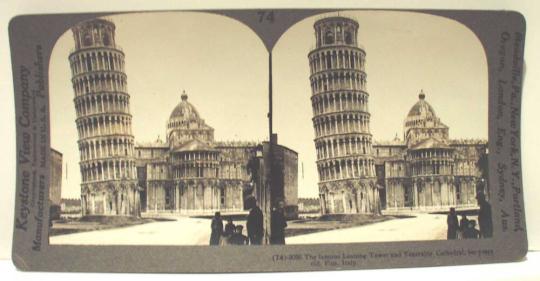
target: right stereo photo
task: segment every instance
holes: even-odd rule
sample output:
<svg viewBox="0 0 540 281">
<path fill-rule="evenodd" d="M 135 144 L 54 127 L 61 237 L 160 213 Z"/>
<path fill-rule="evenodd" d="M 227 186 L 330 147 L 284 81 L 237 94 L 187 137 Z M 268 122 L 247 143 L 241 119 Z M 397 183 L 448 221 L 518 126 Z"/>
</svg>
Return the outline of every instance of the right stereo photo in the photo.
<svg viewBox="0 0 540 281">
<path fill-rule="evenodd" d="M 289 222 L 285 231 L 287 244 L 338 243 L 491 238 L 493 233 L 488 176 L 488 83 L 487 62 L 482 44 L 471 30 L 455 20 L 421 13 L 389 11 L 347 11 L 317 15 L 303 20 L 292 26 L 280 39 L 273 50 L 274 129 L 279 135 L 279 143 L 298 151 L 298 220 Z"/>
</svg>

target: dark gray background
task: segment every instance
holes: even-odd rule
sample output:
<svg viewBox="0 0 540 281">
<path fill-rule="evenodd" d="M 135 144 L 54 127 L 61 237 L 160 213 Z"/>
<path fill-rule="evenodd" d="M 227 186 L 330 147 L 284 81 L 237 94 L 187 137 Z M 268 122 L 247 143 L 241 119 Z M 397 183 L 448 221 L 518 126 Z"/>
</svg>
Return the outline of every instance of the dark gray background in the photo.
<svg viewBox="0 0 540 281">
<path fill-rule="evenodd" d="M 391 259 L 367 260 L 356 268 L 376 268 L 496 262 L 516 260 L 524 256 L 527 250 L 526 234 L 522 232 L 516 233 L 501 233 L 498 216 L 500 208 L 511 210 L 511 199 L 500 204 L 492 201 L 495 232 L 493 239 L 473 241 L 428 241 L 322 245 L 298 246 L 277 246 L 234 248 L 215 248 L 195 246 L 172 247 L 168 246 L 47 246 L 45 241 L 40 252 L 31 251 L 31 242 L 34 236 L 32 228 L 25 232 L 15 230 L 13 242 L 13 261 L 21 270 L 60 271 L 158 272 L 191 272 L 214 271 L 222 272 L 315 270 L 305 262 L 272 263 L 271 257 L 275 254 L 317 253 L 330 254 L 353 253 L 375 251 L 379 252 L 403 250 L 425 250 L 473 248 L 493 249 L 495 253 L 494 257 L 478 258 L 468 256 L 457 259 L 449 257 L 404 259 Z M 34 59 L 35 47 L 38 43 L 43 46 L 44 61 L 48 62 L 50 52 L 57 38 L 70 27 L 80 21 L 107 14 L 72 14 L 60 15 L 21 16 L 12 20 L 9 27 L 14 79 L 16 114 L 20 114 L 21 106 L 19 72 L 19 65 L 30 65 Z M 425 13 L 443 16 L 457 20 L 470 28 L 478 37 L 484 46 L 488 60 L 490 103 L 490 140 L 494 139 L 494 127 L 510 126 L 507 119 L 498 124 L 492 121 L 492 113 L 496 105 L 493 98 L 497 76 L 495 72 L 499 36 L 502 31 L 525 33 L 525 22 L 520 14 L 511 12 L 479 11 L 418 11 Z M 256 11 L 245 10 L 241 11 L 230 10 L 213 12 L 233 17 L 251 27 L 262 39 L 269 50 L 279 37 L 290 26 L 305 17 L 325 12 L 329 10 L 274 10 L 276 20 L 273 24 L 259 23 Z M 493 171 L 497 162 L 508 162 L 509 153 L 508 149 L 499 155 L 490 154 L 490 170 Z M 491 187 L 496 186 L 496 178 L 492 172 L 490 176 Z M 506 67 L 504 75 L 509 77 L 511 68 Z M 23 128 L 17 127 L 18 147 L 20 133 Z M 19 172 L 26 167 L 20 164 L 17 168 Z M 16 199 L 16 212 L 21 203 Z M 507 65 L 511 65 L 511 55 L 507 59 Z M 494 151 L 492 141 L 490 141 L 490 151 Z M 523 196 L 518 198 L 523 207 Z M 20 176 L 16 187 L 20 189 Z M 517 52 L 522 54 L 522 44 Z M 344 269 L 327 267 L 326 269 Z M 48 176 L 48 171 L 41 171 Z"/>
</svg>

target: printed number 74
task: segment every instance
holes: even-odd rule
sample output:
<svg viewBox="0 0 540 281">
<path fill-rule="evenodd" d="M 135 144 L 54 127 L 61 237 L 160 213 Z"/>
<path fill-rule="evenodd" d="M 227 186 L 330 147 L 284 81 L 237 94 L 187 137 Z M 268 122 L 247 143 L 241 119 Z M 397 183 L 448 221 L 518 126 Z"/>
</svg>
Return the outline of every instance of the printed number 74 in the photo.
<svg viewBox="0 0 540 281">
<path fill-rule="evenodd" d="M 273 23 L 274 21 L 274 12 L 272 11 L 258 11 L 257 13 L 260 24 L 261 23 L 265 21 L 270 22 L 268 23 Z"/>
</svg>

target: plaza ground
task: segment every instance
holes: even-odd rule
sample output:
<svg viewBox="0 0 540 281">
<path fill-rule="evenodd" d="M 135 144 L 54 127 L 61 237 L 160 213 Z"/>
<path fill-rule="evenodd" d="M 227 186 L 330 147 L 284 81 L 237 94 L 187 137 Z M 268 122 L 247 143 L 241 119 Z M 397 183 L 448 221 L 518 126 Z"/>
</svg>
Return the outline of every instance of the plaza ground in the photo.
<svg viewBox="0 0 540 281">
<path fill-rule="evenodd" d="M 50 238 L 50 244 L 93 245 L 208 245 L 210 234 L 210 219 L 203 218 L 178 217 L 173 220 L 166 220 L 149 222 L 142 224 L 123 227 L 52 236 Z M 339 243 L 390 241 L 437 240 L 446 239 L 446 216 L 439 214 L 419 214 L 413 217 L 397 218 L 355 226 L 348 226 L 331 230 L 318 230 L 314 233 L 296 235 L 285 238 L 287 244 Z M 291 229 L 298 227 L 295 222 L 289 223 Z M 234 222 L 244 224 L 243 220 Z"/>
<path fill-rule="evenodd" d="M 413 217 L 389 220 L 362 226 L 320 232 L 309 234 L 290 237 L 286 239 L 286 244 L 303 244 L 326 243 L 348 243 L 371 242 L 394 241 L 436 240 L 446 240 L 447 227 L 445 215 L 420 214 Z"/>
</svg>

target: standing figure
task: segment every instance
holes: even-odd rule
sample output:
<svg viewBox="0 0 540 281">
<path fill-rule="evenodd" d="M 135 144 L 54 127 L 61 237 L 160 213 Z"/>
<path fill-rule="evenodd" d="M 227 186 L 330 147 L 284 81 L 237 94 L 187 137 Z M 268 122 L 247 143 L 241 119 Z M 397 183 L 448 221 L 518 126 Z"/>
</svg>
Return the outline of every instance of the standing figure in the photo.
<svg viewBox="0 0 540 281">
<path fill-rule="evenodd" d="M 480 238 L 480 232 L 475 228 L 476 224 L 476 221 L 474 220 L 470 220 L 468 223 L 467 227 L 464 232 L 463 235 L 464 239 L 476 239 Z"/>
<path fill-rule="evenodd" d="M 214 217 L 212 220 L 211 224 L 211 228 L 210 245 L 219 245 L 220 243 L 220 239 L 223 232 L 223 222 L 221 218 L 220 212 L 216 212 Z"/>
<path fill-rule="evenodd" d="M 235 231 L 228 240 L 228 244 L 233 245 L 247 245 L 248 243 L 248 238 L 244 235 L 242 233 L 243 227 L 242 225 L 238 225 L 235 227 Z"/>
<path fill-rule="evenodd" d="M 278 206 L 272 209 L 271 218 L 271 233 L 270 244 L 281 244 L 281 245 L 285 244 L 285 234 L 284 232 L 287 225 L 286 219 L 284 215 L 283 206 L 283 201 L 279 201 Z"/>
<path fill-rule="evenodd" d="M 453 208 L 450 208 L 450 212 L 447 217 L 447 224 L 448 228 L 447 233 L 447 239 L 449 240 L 458 238 L 457 237 L 457 233 L 459 225 L 458 224 L 458 220 L 455 208 L 451 207 Z"/>
<path fill-rule="evenodd" d="M 227 224 L 225 225 L 224 236 L 229 237 L 234 234 L 235 230 L 235 226 L 233 222 L 232 217 L 229 217 L 227 221 Z"/>
<path fill-rule="evenodd" d="M 469 222 L 468 217 L 467 219 L 466 215 L 462 215 L 462 217 L 459 224 L 460 235 L 460 239 L 464 238 L 463 237 L 463 234 L 467 227 Z"/>
<path fill-rule="evenodd" d="M 250 245 L 261 245 L 262 243 L 264 231 L 263 224 L 263 215 L 262 210 L 258 206 L 254 197 L 250 205 L 251 209 L 248 215 L 247 220 L 247 229 Z"/>
<path fill-rule="evenodd" d="M 477 201 L 480 208 L 478 215 L 478 219 L 480 231 L 482 238 L 491 238 L 493 234 L 493 227 L 492 220 L 491 205 L 487 201 L 483 192 L 479 192 L 477 195 Z"/>
</svg>

